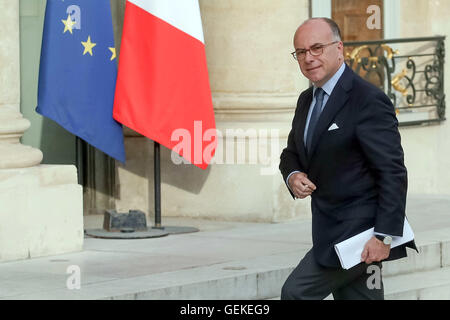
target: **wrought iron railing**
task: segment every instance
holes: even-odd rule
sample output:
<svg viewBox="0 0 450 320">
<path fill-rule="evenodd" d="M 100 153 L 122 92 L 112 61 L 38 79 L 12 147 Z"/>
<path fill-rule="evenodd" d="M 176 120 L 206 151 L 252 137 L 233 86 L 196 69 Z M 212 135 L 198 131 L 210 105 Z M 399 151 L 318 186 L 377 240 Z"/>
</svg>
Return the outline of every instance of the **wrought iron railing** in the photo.
<svg viewBox="0 0 450 320">
<path fill-rule="evenodd" d="M 392 101 L 395 108 L 400 126 L 436 123 L 445 120 L 444 68 L 445 45 L 444 44 L 445 36 L 431 37 L 396 39 L 373 41 L 344 42 L 345 57 L 348 65 L 357 73 L 367 80 L 380 87 Z"/>
</svg>

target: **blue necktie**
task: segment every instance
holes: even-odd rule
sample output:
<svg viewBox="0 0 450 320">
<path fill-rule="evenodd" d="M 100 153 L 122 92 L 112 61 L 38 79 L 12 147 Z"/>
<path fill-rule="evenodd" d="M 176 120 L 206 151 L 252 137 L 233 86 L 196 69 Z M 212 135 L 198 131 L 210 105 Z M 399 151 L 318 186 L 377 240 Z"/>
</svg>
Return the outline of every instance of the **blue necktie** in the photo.
<svg viewBox="0 0 450 320">
<path fill-rule="evenodd" d="M 313 134 L 317 123 L 321 112 L 324 95 L 324 92 L 322 88 L 317 88 L 315 92 L 316 101 L 310 118 L 308 130 L 307 134 L 306 145 L 307 152 L 309 152 L 310 151 Z"/>
</svg>

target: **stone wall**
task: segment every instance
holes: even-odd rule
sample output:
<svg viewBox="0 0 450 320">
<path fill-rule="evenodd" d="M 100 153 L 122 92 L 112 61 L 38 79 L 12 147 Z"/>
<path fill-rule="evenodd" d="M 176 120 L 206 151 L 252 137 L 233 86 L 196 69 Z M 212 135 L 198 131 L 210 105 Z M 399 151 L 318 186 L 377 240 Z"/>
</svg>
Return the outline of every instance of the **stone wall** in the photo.
<svg viewBox="0 0 450 320">
<path fill-rule="evenodd" d="M 226 159 L 241 143 L 247 155 L 240 163 L 235 153 L 233 163 L 223 164 L 214 164 L 204 171 L 189 165 L 173 165 L 169 150 L 162 147 L 161 167 L 162 181 L 162 216 L 185 216 L 229 220 L 252 221 L 278 221 L 309 215 L 309 201 L 292 201 L 277 168 L 281 151 L 285 146 L 299 92 L 307 88 L 308 82 L 300 73 L 297 62 L 291 57 L 293 35 L 298 25 L 308 18 L 308 0 L 286 0 L 277 2 L 266 0 L 251 1 L 227 0 L 200 0 L 208 66 L 217 126 L 223 136 L 220 140 L 216 158 Z M 125 141 L 127 156 L 126 166 L 118 166 L 117 177 L 119 196 L 116 202 L 118 210 L 140 209 L 152 216 L 154 211 L 153 180 L 153 143 L 125 129 L 127 137 Z M 261 145 L 257 149 L 272 154 L 272 171 L 261 156 L 255 162 L 249 161 L 248 149 L 253 145 Z M 272 139 L 263 140 L 264 133 Z"/>
<path fill-rule="evenodd" d="M 47 166 L 39 165 L 42 159 L 42 151 L 21 144 L 19 140 L 30 125 L 29 121 L 23 118 L 20 112 L 20 58 L 19 17 L 19 0 L 0 0 L 0 262 L 58 254 L 81 250 L 84 236 L 83 230 L 82 189 L 77 183 L 77 175 L 75 166 Z"/>
<path fill-rule="evenodd" d="M 227 152 L 227 129 L 241 130 L 240 139 L 248 147 L 257 138 L 246 135 L 250 130 L 278 130 L 278 138 L 268 141 L 267 149 L 279 154 L 285 145 L 298 93 L 308 87 L 308 82 L 301 74 L 296 63 L 289 55 L 292 50 L 292 36 L 297 26 L 308 17 L 309 1 L 286 0 L 277 2 L 265 0 L 256 1 L 220 0 L 200 0 L 205 38 L 206 50 L 217 125 L 223 136 L 219 143 L 218 153 L 225 159 Z M 185 216 L 232 220 L 259 221 L 278 221 L 309 216 L 309 201 L 292 201 L 278 172 L 272 175 L 262 175 L 261 171 L 264 167 L 261 162 L 254 164 L 213 164 L 204 172 L 192 166 L 175 166 L 170 159 L 170 151 L 162 149 L 162 206 L 163 216 Z M 437 125 L 418 127 L 404 127 L 400 129 L 409 179 L 409 193 L 450 194 L 450 169 L 450 146 L 447 142 L 450 131 L 447 121 Z M 116 204 L 120 210 L 141 209 L 153 215 L 153 144 L 146 139 L 127 131 L 126 148 L 128 158 L 126 167 L 120 166 L 117 171 L 119 195 Z M 400 0 L 397 13 L 393 13 L 400 30 L 393 32 L 400 37 L 416 37 L 448 34 L 450 29 L 448 18 L 450 11 L 450 2 L 444 1 Z M 445 75 L 449 74 L 449 63 L 445 64 Z M 445 82 L 445 92 L 449 92 L 448 78 Z M 417 19 L 417 12 L 421 12 L 421 18 Z"/>
<path fill-rule="evenodd" d="M 450 133 L 450 124 L 447 120 L 438 125 L 421 127 L 401 128 L 402 143 L 405 151 L 405 163 L 408 169 L 409 187 L 408 193 L 443 194 L 450 194 L 450 188 L 450 147 L 449 141 Z M 447 55 L 449 51 L 450 22 L 448 18 L 450 14 L 450 1 L 401 0 L 400 27 L 400 37 L 420 37 L 440 35 L 447 36 L 445 43 Z M 444 93 L 447 93 L 447 108 L 446 115 L 449 116 L 448 105 L 448 93 L 450 89 L 449 83 L 450 65 L 446 57 L 444 76 Z M 416 15 L 420 11 L 420 18 Z"/>
</svg>

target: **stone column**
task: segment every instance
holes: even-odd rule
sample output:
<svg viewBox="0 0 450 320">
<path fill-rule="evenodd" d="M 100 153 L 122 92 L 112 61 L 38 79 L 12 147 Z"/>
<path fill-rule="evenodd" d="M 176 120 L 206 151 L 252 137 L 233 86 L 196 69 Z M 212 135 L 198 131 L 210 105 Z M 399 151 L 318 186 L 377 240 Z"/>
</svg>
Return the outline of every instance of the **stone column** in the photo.
<svg viewBox="0 0 450 320">
<path fill-rule="evenodd" d="M 19 0 L 0 0 L 0 66 L 0 169 L 29 167 L 37 165 L 42 161 L 43 156 L 41 151 L 21 144 L 19 140 L 23 134 L 29 127 L 30 123 L 27 119 L 23 118 L 20 112 L 20 60 L 19 17 Z"/>
<path fill-rule="evenodd" d="M 0 0 L 0 262 L 58 254 L 81 250 L 83 242 L 83 220 L 82 189 L 77 183 L 77 172 L 75 166 L 39 165 L 43 157 L 41 150 L 22 145 L 19 140 L 31 123 L 22 117 L 20 110 L 20 39 L 19 0 Z"/>
</svg>

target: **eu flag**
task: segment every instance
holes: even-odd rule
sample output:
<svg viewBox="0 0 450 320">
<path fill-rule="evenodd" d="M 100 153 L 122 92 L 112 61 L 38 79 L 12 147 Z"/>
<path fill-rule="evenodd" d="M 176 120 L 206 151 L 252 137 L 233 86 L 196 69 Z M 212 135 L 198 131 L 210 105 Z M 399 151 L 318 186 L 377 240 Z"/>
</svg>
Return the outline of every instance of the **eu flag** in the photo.
<svg viewBox="0 0 450 320">
<path fill-rule="evenodd" d="M 120 124 L 113 119 L 113 104 L 117 70 L 117 63 L 112 24 L 110 0 L 73 0 L 69 1 L 57 0 L 47 0 L 40 64 L 37 112 L 53 120 L 70 132 L 112 157 L 125 163 L 125 155 L 122 128 Z"/>
</svg>

